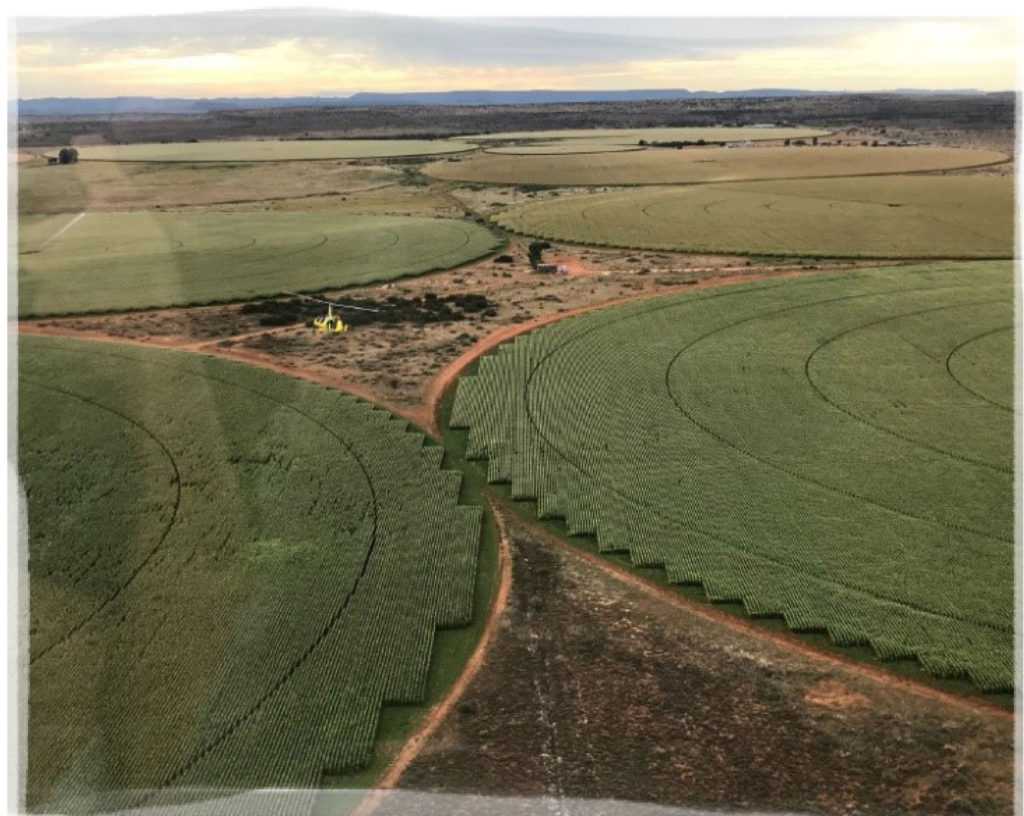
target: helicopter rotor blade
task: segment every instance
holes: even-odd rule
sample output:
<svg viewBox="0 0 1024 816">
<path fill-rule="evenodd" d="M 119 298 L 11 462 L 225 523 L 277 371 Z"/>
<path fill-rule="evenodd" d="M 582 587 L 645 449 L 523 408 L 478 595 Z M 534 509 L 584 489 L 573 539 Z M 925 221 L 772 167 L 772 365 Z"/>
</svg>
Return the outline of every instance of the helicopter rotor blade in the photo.
<svg viewBox="0 0 1024 816">
<path fill-rule="evenodd" d="M 301 294 L 295 292 L 283 291 L 282 293 L 311 301 L 333 306 L 340 308 L 350 309 L 377 313 L 381 310 L 366 307 L 362 307 L 323 299 Z"/>
</svg>

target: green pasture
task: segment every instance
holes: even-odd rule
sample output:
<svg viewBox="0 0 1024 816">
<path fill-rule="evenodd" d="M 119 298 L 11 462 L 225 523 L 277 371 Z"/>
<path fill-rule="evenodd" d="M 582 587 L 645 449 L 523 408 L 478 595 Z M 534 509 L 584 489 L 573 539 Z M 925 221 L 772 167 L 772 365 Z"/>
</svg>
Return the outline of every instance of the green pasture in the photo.
<svg viewBox="0 0 1024 816">
<path fill-rule="evenodd" d="M 19 315 L 26 316 L 196 304 L 273 295 L 285 290 L 312 291 L 389 279 L 457 266 L 497 249 L 501 242 L 487 229 L 467 221 L 411 217 L 343 215 L 319 212 L 257 213 L 244 212 L 168 213 L 132 212 L 27 217 L 20 219 L 18 255 Z"/>
<path fill-rule="evenodd" d="M 555 199 L 512 208 L 493 217 L 505 229 L 545 238 L 587 244 L 670 250 L 824 256 L 889 257 L 1012 257 L 1014 242 L 1013 178 L 1009 176 L 966 175 L 960 176 L 891 176 L 645 188 Z"/>
<path fill-rule="evenodd" d="M 440 469 L 443 452 L 395 417 L 341 393 L 251 367 L 183 353 L 23 335 L 19 343 L 18 470 L 27 506 L 29 543 L 28 806 L 34 811 L 75 813 L 178 802 L 191 791 L 318 787 L 324 773 L 336 775 L 362 766 L 372 759 L 383 704 L 418 705 L 426 692 L 437 628 L 467 625 L 472 615 L 481 525 L 480 507 L 459 506 L 460 474 Z M 448 645 L 444 658 L 460 665 L 466 653 Z"/>
<path fill-rule="evenodd" d="M 461 152 L 475 149 L 477 145 L 456 139 L 417 140 L 407 139 L 356 139 L 352 140 L 233 140 L 202 142 L 140 143 L 117 145 L 92 145 L 77 147 L 80 161 L 173 162 L 245 162 L 388 158 L 419 156 Z"/>
<path fill-rule="evenodd" d="M 502 345 L 458 384 L 450 425 L 469 429 L 467 456 L 487 460 L 489 481 L 510 483 L 513 498 L 535 499 L 541 517 L 564 519 L 569 534 L 595 536 L 600 551 L 627 554 L 635 566 L 662 567 L 668 583 L 701 585 L 711 600 L 741 601 L 751 616 L 782 616 L 792 629 L 826 631 L 837 645 L 870 645 L 882 659 L 915 658 L 934 676 L 970 678 L 982 691 L 1007 691 L 1014 687 L 1014 554 L 1013 265 L 1008 262 L 973 262 L 882 268 L 675 294 L 568 318 Z"/>
<path fill-rule="evenodd" d="M 579 186 L 665 184 L 888 174 L 941 170 L 997 163 L 1008 159 L 1004 154 L 992 150 L 938 147 L 868 147 L 854 146 L 780 147 L 701 147 L 681 149 L 650 148 L 634 151 L 557 155 L 503 155 L 492 152 L 480 152 L 457 161 L 441 160 L 426 165 L 423 172 L 440 179 L 493 184 L 537 184 L 549 186 Z"/>
</svg>

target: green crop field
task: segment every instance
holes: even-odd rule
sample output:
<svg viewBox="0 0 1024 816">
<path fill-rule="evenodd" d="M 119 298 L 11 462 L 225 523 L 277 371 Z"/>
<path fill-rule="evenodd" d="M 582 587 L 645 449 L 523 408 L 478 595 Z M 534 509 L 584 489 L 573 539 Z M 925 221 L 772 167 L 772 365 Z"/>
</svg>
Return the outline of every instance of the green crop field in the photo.
<svg viewBox="0 0 1024 816">
<path fill-rule="evenodd" d="M 401 420 L 341 393 L 254 368 L 179 352 L 23 336 L 19 345 L 19 471 L 28 511 L 30 615 L 27 796 L 30 808 L 47 812 L 92 812 L 168 800 L 187 788 L 317 787 L 322 773 L 357 768 L 371 757 L 382 704 L 421 702 L 436 628 L 464 625 L 471 614 L 481 520 L 479 507 L 457 506 L 461 475 L 440 469 L 442 447 L 430 447 Z"/>
<path fill-rule="evenodd" d="M 603 141 L 610 144 L 636 145 L 641 140 L 652 142 L 696 141 L 702 139 L 709 142 L 732 142 L 808 138 L 827 135 L 828 131 L 810 128 L 790 127 L 659 127 L 655 128 L 621 128 L 569 129 L 545 131 L 514 131 L 471 135 L 465 138 L 481 144 L 496 141 L 519 140 L 576 140 Z"/>
<path fill-rule="evenodd" d="M 388 279 L 448 268 L 477 258 L 499 247 L 499 239 L 481 226 L 466 221 L 405 217 L 344 215 L 325 213 L 158 213 L 137 212 L 28 217 L 19 220 L 19 315 L 24 316 L 193 304 L 273 295 L 285 290 L 312 291 Z"/>
<path fill-rule="evenodd" d="M 827 630 L 837 644 L 871 645 L 882 658 L 915 658 L 936 676 L 967 676 L 983 690 L 1010 690 L 1014 683 L 1014 558 L 1013 265 L 1008 262 L 973 262 L 884 268 L 675 294 L 572 317 L 519 337 L 482 360 L 475 375 L 460 379 L 450 425 L 469 428 L 468 456 L 488 459 L 488 479 L 510 483 L 513 497 L 536 499 L 541 516 L 564 518 L 570 534 L 593 534 L 602 552 L 627 552 L 635 565 L 663 566 L 669 583 L 701 583 L 711 600 L 741 600 L 751 615 L 782 615 L 794 630 Z"/>
<path fill-rule="evenodd" d="M 458 161 L 441 160 L 427 165 L 423 172 L 441 179 L 482 183 L 572 186 L 662 184 L 906 173 L 991 164 L 1006 160 L 1008 156 L 992 150 L 933 147 L 820 147 L 689 148 L 681 150 L 650 148 L 638 151 L 559 155 L 502 155 L 489 152 L 479 153 Z"/>
<path fill-rule="evenodd" d="M 431 155 L 460 152 L 476 149 L 475 144 L 453 139 L 419 140 L 393 139 L 364 139 L 360 140 L 236 140 L 230 141 L 159 143 L 140 143 L 120 145 L 92 145 L 78 147 L 79 159 L 83 161 L 167 162 L 247 162 L 382 158 Z"/>
<path fill-rule="evenodd" d="M 1013 177 L 967 175 L 963 176 L 891 176 L 645 188 L 556 199 L 519 206 L 496 215 L 494 220 L 506 229 L 540 237 L 589 244 L 706 252 L 875 257 L 1012 257 L 1014 236 Z"/>
</svg>

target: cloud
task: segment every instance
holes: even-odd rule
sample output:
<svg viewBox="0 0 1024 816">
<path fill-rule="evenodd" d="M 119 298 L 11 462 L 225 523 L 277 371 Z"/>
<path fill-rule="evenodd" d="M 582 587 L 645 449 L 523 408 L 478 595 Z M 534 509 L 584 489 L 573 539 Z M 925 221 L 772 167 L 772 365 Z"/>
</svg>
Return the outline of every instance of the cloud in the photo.
<svg viewBox="0 0 1024 816">
<path fill-rule="evenodd" d="M 330 88 L 342 93 L 360 90 L 441 90 L 472 88 L 688 87 L 713 90 L 784 85 L 809 88 L 847 87 L 860 88 L 901 85 L 942 86 L 957 76 L 956 66 L 969 63 L 980 87 L 1011 87 L 1013 62 L 1001 71 L 1006 49 L 975 54 L 938 46 L 926 72 L 905 46 L 909 42 L 923 59 L 922 32 L 973 30 L 971 44 L 992 43 L 1001 21 L 988 20 L 935 22 L 931 29 L 892 19 L 680 18 L 424 18 L 337 11 L 271 10 L 109 18 L 20 19 L 15 22 L 20 95 L 115 95 L 119 93 L 249 95 L 302 95 Z"/>
<path fill-rule="evenodd" d="M 52 65 L 89 61 L 106 52 L 112 55 L 144 49 L 175 57 L 266 48 L 282 40 L 301 41 L 313 54 L 355 51 L 408 64 L 437 65 L 510 66 L 591 64 L 596 59 L 606 63 L 656 58 L 690 59 L 717 58 L 749 49 L 754 42 L 761 48 L 780 47 L 810 40 L 847 37 L 869 25 L 863 22 L 759 20 L 622 18 L 612 21 L 565 18 L 434 19 L 342 12 L 253 11 L 172 16 L 68 19 L 61 21 L 28 18 L 17 21 L 18 44 L 35 48 L 44 42 L 52 47 Z"/>
</svg>

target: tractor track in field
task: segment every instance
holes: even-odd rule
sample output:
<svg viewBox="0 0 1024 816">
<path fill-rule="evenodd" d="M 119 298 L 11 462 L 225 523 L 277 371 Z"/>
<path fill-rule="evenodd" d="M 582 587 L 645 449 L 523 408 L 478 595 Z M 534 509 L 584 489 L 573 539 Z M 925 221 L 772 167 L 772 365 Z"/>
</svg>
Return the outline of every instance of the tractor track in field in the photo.
<svg viewBox="0 0 1024 816">
<path fill-rule="evenodd" d="M 30 667 L 60 646 L 66 643 L 115 601 L 142 572 L 161 548 L 177 521 L 181 503 L 182 478 L 177 461 L 163 440 L 149 428 L 126 414 L 91 398 L 70 390 L 24 377 L 19 377 L 19 381 L 43 389 L 66 396 L 107 412 L 134 426 L 158 446 L 170 464 L 174 474 L 173 481 L 175 492 L 171 516 L 155 543 L 123 580 L 102 601 L 68 629 L 61 637 L 42 649 L 28 660 Z"/>
<path fill-rule="evenodd" d="M 839 653 L 819 648 L 793 633 L 772 631 L 754 621 L 716 609 L 713 605 L 687 598 L 668 585 L 654 582 L 604 557 L 585 551 L 528 517 L 525 507 L 497 500 L 490 491 L 485 491 L 499 530 L 499 565 L 498 584 L 483 632 L 471 656 L 453 685 L 428 713 L 376 782 L 375 790 L 394 788 L 439 730 L 453 721 L 453 709 L 476 678 L 487 676 L 488 654 L 504 639 L 502 620 L 507 620 L 513 558 L 502 512 L 514 512 L 517 523 L 525 523 L 530 531 L 563 554 L 661 602 L 684 609 L 704 621 L 769 645 L 778 646 L 815 660 L 826 672 L 841 669 L 882 687 L 923 700 L 935 701 L 997 721 L 1014 721 L 1014 712 L 991 700 L 951 692 Z M 561 319 L 607 307 L 674 293 L 766 279 L 801 277 L 842 273 L 828 268 L 816 270 L 738 270 L 738 274 L 675 285 L 605 299 L 516 323 L 499 325 L 427 379 L 421 387 L 419 403 L 408 405 L 391 404 L 376 394 L 374 387 L 352 381 L 338 370 L 297 360 L 291 365 L 275 360 L 273 352 L 222 346 L 223 342 L 286 331 L 294 326 L 261 329 L 232 336 L 197 340 L 185 337 L 124 338 L 99 331 L 82 331 L 45 320 L 19 321 L 18 329 L 27 333 L 84 338 L 146 346 L 156 345 L 238 361 L 348 392 L 393 413 L 434 438 L 440 439 L 439 413 L 442 400 L 468 366 L 499 345 L 519 335 Z M 382 800 L 372 792 L 360 804 L 356 816 L 369 816 Z"/>
<path fill-rule="evenodd" d="M 981 697 L 966 696 L 944 691 L 927 684 L 845 656 L 813 647 L 795 634 L 774 632 L 754 622 L 717 610 L 711 605 L 688 599 L 668 585 L 654 583 L 600 556 L 591 554 L 549 531 L 520 507 L 508 503 L 519 519 L 546 540 L 620 580 L 651 595 L 694 611 L 704 618 L 819 659 L 824 663 L 853 669 L 863 676 L 890 687 L 908 691 L 918 696 L 939 700 L 975 711 L 1013 720 L 1015 712 Z M 424 401 L 429 407 L 429 431 L 436 437 L 441 433 L 438 425 L 440 404 L 447 390 L 451 388 L 465 369 L 490 350 L 518 335 L 565 317 L 645 298 L 641 295 L 615 299 L 500 329 L 492 333 L 464 352 L 454 361 L 433 377 L 426 387 Z M 662 290 L 659 294 L 699 288 L 691 285 Z M 708 281 L 709 285 L 722 285 L 730 281 Z"/>
</svg>

